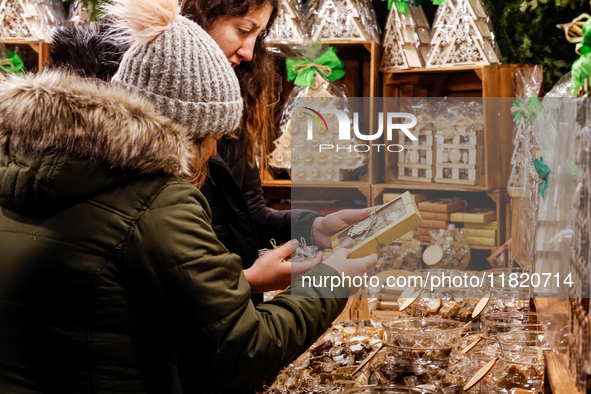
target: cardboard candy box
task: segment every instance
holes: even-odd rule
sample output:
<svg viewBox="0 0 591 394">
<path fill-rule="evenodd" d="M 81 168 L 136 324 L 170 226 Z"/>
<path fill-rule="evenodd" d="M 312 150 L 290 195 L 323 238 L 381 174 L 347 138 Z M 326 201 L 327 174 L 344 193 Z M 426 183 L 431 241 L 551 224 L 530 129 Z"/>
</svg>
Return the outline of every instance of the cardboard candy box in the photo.
<svg viewBox="0 0 591 394">
<path fill-rule="evenodd" d="M 447 199 L 440 199 L 442 200 L 419 202 L 417 207 L 422 211 L 428 212 L 449 213 L 459 211 L 465 209 L 467 204 L 466 201 L 461 200 Z"/>
<path fill-rule="evenodd" d="M 408 191 L 398 197 L 371 214 L 365 219 L 346 228 L 332 237 L 332 248 L 334 252 L 341 247 L 348 247 L 351 251 L 350 258 L 361 258 L 377 252 L 380 245 L 388 245 L 395 241 L 421 224 L 422 220 L 417 207 Z"/>
<path fill-rule="evenodd" d="M 477 223 L 490 223 L 496 219 L 496 210 L 491 210 L 476 208 L 470 210 L 452 213 L 451 214 L 451 222 Z"/>
</svg>

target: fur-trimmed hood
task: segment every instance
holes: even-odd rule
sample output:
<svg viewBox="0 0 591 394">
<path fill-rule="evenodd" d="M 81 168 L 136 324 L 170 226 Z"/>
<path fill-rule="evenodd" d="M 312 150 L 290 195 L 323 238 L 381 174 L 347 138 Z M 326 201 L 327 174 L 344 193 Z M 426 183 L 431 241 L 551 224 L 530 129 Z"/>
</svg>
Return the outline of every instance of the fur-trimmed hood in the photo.
<svg viewBox="0 0 591 394">
<path fill-rule="evenodd" d="M 49 151 L 66 153 L 76 158 L 89 158 L 115 168 L 149 174 L 163 173 L 176 175 L 189 173 L 190 145 L 184 128 L 156 112 L 153 105 L 145 99 L 124 90 L 94 79 L 85 79 L 59 71 L 50 71 L 35 75 L 12 77 L 0 88 L 0 145 L 10 140 L 10 149 L 26 154 L 41 154 Z"/>
<path fill-rule="evenodd" d="M 150 102 L 124 90 L 93 79 L 85 79 L 59 71 L 51 71 L 23 77 L 12 76 L 0 89 L 0 204 L 9 197 L 18 199 L 19 191 L 28 201 L 32 190 L 37 194 L 46 189 L 43 199 L 47 199 L 50 193 L 48 185 L 61 185 L 62 189 L 71 189 L 73 184 L 88 182 L 96 174 L 79 172 L 85 167 L 87 172 L 95 168 L 120 174 L 133 173 L 137 174 L 188 175 L 191 157 L 191 144 L 183 127 L 158 114 Z M 46 171 L 57 162 L 62 162 L 61 179 L 56 179 L 56 171 Z M 18 169 L 14 185 L 10 184 L 11 167 Z M 23 187 L 24 182 L 31 182 L 29 186 Z M 67 160 L 69 169 L 64 168 Z M 19 190 L 9 190 L 13 187 Z"/>
</svg>

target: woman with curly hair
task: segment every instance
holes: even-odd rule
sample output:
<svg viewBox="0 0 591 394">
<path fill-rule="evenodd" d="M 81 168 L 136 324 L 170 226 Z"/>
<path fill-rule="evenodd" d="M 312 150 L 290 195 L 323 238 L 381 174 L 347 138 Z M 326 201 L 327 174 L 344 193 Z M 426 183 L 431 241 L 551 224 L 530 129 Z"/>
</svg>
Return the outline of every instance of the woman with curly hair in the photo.
<svg viewBox="0 0 591 394">
<path fill-rule="evenodd" d="M 273 140 L 273 108 L 278 100 L 279 86 L 275 60 L 265 48 L 264 39 L 277 14 L 278 0 L 186 0 L 183 5 L 184 14 L 204 28 L 218 44 L 233 67 L 239 81 L 244 102 L 244 111 L 240 126 L 234 136 L 226 136 L 218 141 L 218 154 L 209 161 L 210 178 L 201 189 L 212 209 L 214 229 L 218 237 L 227 248 L 242 257 L 246 276 L 254 293 L 285 288 L 299 272 L 289 264 L 271 265 L 253 264 L 258 257 L 258 249 L 269 247 L 269 240 L 274 239 L 281 243 L 293 238 L 305 238 L 307 242 L 326 248 L 331 248 L 330 236 L 346 226 L 366 217 L 370 210 L 345 210 L 325 217 L 317 212 L 302 210 L 278 211 L 265 206 L 259 171 L 254 157 L 260 141 Z M 255 301 L 262 301 L 262 294 L 254 296 Z"/>
</svg>

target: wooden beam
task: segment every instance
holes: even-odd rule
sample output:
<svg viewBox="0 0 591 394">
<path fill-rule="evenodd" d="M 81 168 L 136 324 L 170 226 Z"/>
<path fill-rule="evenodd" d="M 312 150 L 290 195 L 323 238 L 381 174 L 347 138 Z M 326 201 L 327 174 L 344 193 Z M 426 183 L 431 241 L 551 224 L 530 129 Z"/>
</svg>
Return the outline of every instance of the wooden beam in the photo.
<svg viewBox="0 0 591 394">
<path fill-rule="evenodd" d="M 545 352 L 546 364 L 546 370 L 548 378 L 553 394 L 580 394 L 571 380 L 570 373 L 564 364 L 561 360 L 562 357 L 550 351 Z"/>
</svg>

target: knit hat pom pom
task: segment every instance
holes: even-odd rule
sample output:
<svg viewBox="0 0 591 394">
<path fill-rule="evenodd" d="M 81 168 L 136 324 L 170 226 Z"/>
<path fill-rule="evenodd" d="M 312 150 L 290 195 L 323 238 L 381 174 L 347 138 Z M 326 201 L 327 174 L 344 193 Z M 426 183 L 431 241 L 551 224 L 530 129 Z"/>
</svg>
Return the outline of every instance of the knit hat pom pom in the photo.
<svg viewBox="0 0 591 394">
<path fill-rule="evenodd" d="M 137 44 L 145 44 L 154 40 L 170 27 L 180 13 L 180 7 L 177 0 L 114 0 L 110 3 L 104 5 L 105 12 L 114 22 L 114 27 L 121 32 L 123 37 L 132 45 Z"/>
</svg>

